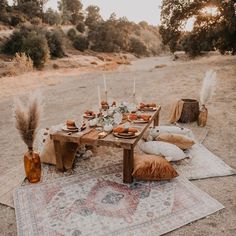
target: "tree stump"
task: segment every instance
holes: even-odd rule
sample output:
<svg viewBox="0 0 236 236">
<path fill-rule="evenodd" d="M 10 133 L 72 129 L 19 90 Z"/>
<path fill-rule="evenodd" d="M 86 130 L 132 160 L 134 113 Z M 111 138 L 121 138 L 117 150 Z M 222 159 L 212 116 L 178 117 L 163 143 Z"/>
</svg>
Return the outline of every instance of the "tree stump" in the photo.
<svg viewBox="0 0 236 236">
<path fill-rule="evenodd" d="M 184 103 L 180 119 L 179 118 L 179 122 L 183 123 L 187 123 L 196 121 L 198 120 L 199 112 L 199 102 L 197 100 L 193 99 L 182 99 L 182 100 Z"/>
</svg>

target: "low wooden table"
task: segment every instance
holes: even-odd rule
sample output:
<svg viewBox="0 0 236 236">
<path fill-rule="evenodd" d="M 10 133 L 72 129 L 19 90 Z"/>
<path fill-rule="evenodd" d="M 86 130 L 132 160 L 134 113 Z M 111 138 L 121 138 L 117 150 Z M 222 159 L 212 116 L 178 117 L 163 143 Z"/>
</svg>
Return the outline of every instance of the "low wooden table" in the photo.
<svg viewBox="0 0 236 236">
<path fill-rule="evenodd" d="M 54 146 L 56 155 L 56 166 L 59 171 L 64 171 L 63 159 L 63 155 L 70 155 L 75 155 L 79 144 L 86 145 L 107 146 L 117 148 L 123 148 L 123 183 L 132 183 L 133 180 L 132 175 L 134 160 L 134 148 L 145 132 L 153 121 L 155 127 L 159 125 L 159 116 L 161 108 L 162 107 L 158 106 L 156 111 L 150 112 L 146 112 L 144 113 L 152 115 L 150 121 L 144 124 L 132 124 L 140 130 L 140 134 L 137 138 L 131 139 L 127 139 L 117 138 L 112 134 L 107 135 L 105 138 L 101 139 L 98 138 L 98 133 L 95 129 L 81 137 L 77 133 L 73 133 L 70 135 L 67 134 L 67 132 L 61 131 L 51 134 L 51 138 L 54 142 Z M 62 150 L 62 143 L 67 143 L 67 149 L 66 154 Z"/>
</svg>

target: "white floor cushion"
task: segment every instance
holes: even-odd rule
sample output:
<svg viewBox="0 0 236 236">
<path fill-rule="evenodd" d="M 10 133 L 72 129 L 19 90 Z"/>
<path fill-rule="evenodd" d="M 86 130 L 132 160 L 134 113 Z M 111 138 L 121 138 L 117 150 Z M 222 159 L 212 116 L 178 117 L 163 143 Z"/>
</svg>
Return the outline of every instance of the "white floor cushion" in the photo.
<svg viewBox="0 0 236 236">
<path fill-rule="evenodd" d="M 160 155 L 164 156 L 166 160 L 171 161 L 177 161 L 186 158 L 186 154 L 179 148 L 176 145 L 164 142 L 156 141 L 151 141 L 147 142 L 140 144 L 140 149 L 144 152 L 148 154 L 156 155 Z"/>
</svg>

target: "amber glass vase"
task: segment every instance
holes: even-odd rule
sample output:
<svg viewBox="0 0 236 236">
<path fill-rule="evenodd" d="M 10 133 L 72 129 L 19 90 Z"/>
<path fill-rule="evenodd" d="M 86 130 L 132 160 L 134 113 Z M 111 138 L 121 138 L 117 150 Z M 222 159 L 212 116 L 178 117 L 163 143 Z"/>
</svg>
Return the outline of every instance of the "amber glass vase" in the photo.
<svg viewBox="0 0 236 236">
<path fill-rule="evenodd" d="M 207 122 L 208 112 L 207 107 L 206 109 L 205 105 L 202 105 L 200 109 L 200 111 L 198 119 L 198 125 L 201 127 L 205 127 Z"/>
<path fill-rule="evenodd" d="M 40 157 L 38 153 L 33 151 L 32 147 L 31 149 L 30 147 L 28 151 L 24 156 L 24 164 L 26 176 L 30 183 L 36 183 L 40 181 L 41 175 L 41 166 Z"/>
</svg>

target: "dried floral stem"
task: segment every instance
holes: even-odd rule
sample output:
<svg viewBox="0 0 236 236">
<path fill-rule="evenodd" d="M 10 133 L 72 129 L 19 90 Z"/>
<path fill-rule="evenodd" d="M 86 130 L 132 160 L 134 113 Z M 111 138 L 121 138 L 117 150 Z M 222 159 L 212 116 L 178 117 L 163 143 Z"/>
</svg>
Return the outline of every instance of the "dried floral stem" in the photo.
<svg viewBox="0 0 236 236">
<path fill-rule="evenodd" d="M 200 101 L 201 105 L 207 105 L 205 104 L 209 101 L 213 94 L 216 82 L 216 72 L 212 70 L 210 70 L 206 72 L 203 82 L 202 88 L 200 94 Z"/>
<path fill-rule="evenodd" d="M 34 139 L 35 141 L 36 132 L 37 128 L 38 128 L 40 116 L 41 106 L 40 102 L 39 97 L 35 96 L 31 96 L 27 107 L 23 105 L 22 101 L 18 99 L 16 103 L 15 102 L 14 114 L 16 122 L 16 127 L 18 130 L 22 139 L 29 149 L 33 147 Z"/>
</svg>

